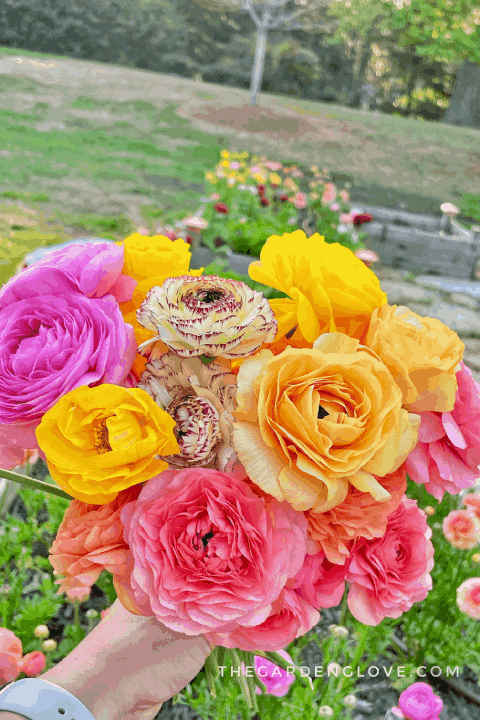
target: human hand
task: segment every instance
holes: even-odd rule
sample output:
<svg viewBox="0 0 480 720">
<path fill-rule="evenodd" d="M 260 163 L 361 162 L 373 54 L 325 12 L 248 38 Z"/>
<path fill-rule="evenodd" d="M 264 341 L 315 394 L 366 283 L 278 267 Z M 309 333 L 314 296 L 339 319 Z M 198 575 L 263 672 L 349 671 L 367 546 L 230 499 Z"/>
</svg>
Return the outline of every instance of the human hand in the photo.
<svg viewBox="0 0 480 720">
<path fill-rule="evenodd" d="M 130 613 L 116 600 L 106 618 L 64 659 L 40 677 L 63 687 L 81 700 L 97 720 L 152 720 L 163 703 L 182 689 L 198 674 L 212 648 L 202 636 L 192 637 L 171 630 L 152 617 L 137 616 Z"/>
</svg>

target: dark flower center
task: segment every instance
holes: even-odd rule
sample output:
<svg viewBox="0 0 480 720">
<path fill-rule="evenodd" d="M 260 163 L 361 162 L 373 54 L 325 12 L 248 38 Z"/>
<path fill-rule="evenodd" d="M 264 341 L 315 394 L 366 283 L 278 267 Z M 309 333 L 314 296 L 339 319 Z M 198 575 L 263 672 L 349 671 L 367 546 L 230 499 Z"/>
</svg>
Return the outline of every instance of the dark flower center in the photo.
<svg viewBox="0 0 480 720">
<path fill-rule="evenodd" d="M 319 406 L 317 416 L 318 419 L 323 419 L 329 415 L 329 414 L 320 404 Z"/>
<path fill-rule="evenodd" d="M 216 290 L 203 290 L 205 291 L 200 291 L 196 294 L 196 298 L 199 302 L 207 304 L 213 303 L 217 302 L 223 298 L 224 294 L 222 291 Z"/>
<path fill-rule="evenodd" d="M 201 538 L 204 548 L 207 546 L 208 540 L 212 538 L 214 535 L 213 530 L 211 530 Z"/>
<path fill-rule="evenodd" d="M 99 424 L 93 427 L 94 443 L 94 447 L 98 454 L 103 454 L 108 452 L 112 452 L 112 448 L 109 443 L 109 436 L 108 429 L 106 423 L 106 419 L 102 419 Z"/>
</svg>

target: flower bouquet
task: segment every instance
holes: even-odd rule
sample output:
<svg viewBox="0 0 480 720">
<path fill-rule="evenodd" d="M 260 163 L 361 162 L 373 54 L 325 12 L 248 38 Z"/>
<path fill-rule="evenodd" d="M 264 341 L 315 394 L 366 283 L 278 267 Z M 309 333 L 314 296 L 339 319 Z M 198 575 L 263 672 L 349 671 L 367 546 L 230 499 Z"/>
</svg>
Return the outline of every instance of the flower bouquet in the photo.
<svg viewBox="0 0 480 720">
<path fill-rule="evenodd" d="M 270 301 L 243 283 L 189 270 L 190 250 L 185 241 L 135 234 L 116 244 L 77 244 L 51 253 L 10 280 L 0 291 L 0 465 L 0 475 L 72 499 L 49 554 L 61 591 L 89 589 L 104 569 L 111 573 L 119 600 L 132 613 L 155 617 L 171 629 L 190 635 L 204 634 L 215 647 L 205 666 L 211 688 L 227 651 L 234 663 L 254 666 L 254 655 L 294 672 L 280 650 L 318 624 L 322 608 L 338 606 L 345 592 L 351 614 L 365 625 L 378 625 L 385 617 L 396 618 L 429 594 L 434 552 L 425 513 L 407 495 L 407 470 L 437 498 L 473 485 L 480 461 L 480 389 L 462 361 L 464 346 L 458 336 L 442 323 L 388 303 L 376 276 L 349 249 L 299 231 L 269 238 L 249 272 L 251 279 L 286 295 Z M 22 460 L 25 450 L 39 450 L 57 487 L 8 472 Z M 238 680 L 252 708 L 262 677 L 239 676 Z"/>
<path fill-rule="evenodd" d="M 351 249 L 362 249 L 365 235 L 357 230 L 360 225 L 371 220 L 371 216 L 351 210 L 348 190 L 337 190 L 335 184 L 329 181 L 328 168 L 311 167 L 312 177 L 308 184 L 303 172 L 295 166 L 286 166 L 277 161 L 268 161 L 266 157 L 250 156 L 247 152 L 233 153 L 223 149 L 220 161 L 214 170 L 205 174 L 207 198 L 202 218 L 208 222 L 208 228 L 203 231 L 202 241 L 213 250 L 228 245 L 235 251 L 258 256 L 268 235 L 281 235 L 292 230 L 301 224 L 307 234 L 312 235 L 316 226 L 326 242 L 338 242 Z M 299 185 L 302 181 L 306 184 L 303 191 Z"/>
</svg>

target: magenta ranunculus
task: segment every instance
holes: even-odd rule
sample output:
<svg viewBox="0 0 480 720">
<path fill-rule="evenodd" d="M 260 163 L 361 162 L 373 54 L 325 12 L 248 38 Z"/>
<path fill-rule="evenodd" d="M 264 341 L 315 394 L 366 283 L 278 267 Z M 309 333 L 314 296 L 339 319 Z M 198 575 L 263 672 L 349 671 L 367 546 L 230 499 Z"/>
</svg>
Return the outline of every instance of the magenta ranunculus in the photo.
<svg viewBox="0 0 480 720">
<path fill-rule="evenodd" d="M 0 290 L 0 310 L 16 301 L 46 295 L 63 295 L 67 292 L 75 291 L 91 298 L 100 298 L 108 294 L 113 295 L 119 304 L 131 300 L 137 281 L 122 273 L 124 261 L 124 248 L 113 243 L 76 243 L 49 253 L 19 274 L 10 279 Z"/>
<path fill-rule="evenodd" d="M 421 412 L 421 426 L 419 432 L 419 441 L 406 460 L 407 473 L 413 481 L 420 484 L 425 484 L 425 489 L 440 502 L 445 492 L 454 495 L 466 488 L 472 487 L 480 474 L 478 467 L 480 463 L 480 386 L 474 379 L 469 368 L 460 362 L 461 369 L 456 373 L 458 386 L 454 408 L 451 413 Z"/>
<path fill-rule="evenodd" d="M 439 720 L 438 716 L 443 707 L 443 703 L 442 699 L 434 694 L 432 688 L 427 683 L 420 682 L 414 683 L 401 694 L 399 700 L 399 707 L 405 717 L 411 720 Z"/>
<path fill-rule="evenodd" d="M 383 537 L 372 540 L 359 539 L 354 543 L 348 565 L 347 580 L 351 585 L 347 600 L 349 609 L 358 621 L 367 625 L 377 625 L 386 617 L 397 618 L 410 609 L 413 604 L 425 599 L 432 586 L 430 572 L 434 564 L 434 549 L 430 539 L 432 531 L 427 523 L 425 513 L 417 507 L 417 502 L 404 496 L 400 505 L 389 517 L 386 531 Z"/>
<path fill-rule="evenodd" d="M 305 555 L 307 523 L 303 513 L 296 513 L 285 503 L 259 497 L 245 482 L 225 473 L 203 468 L 175 471 L 165 471 L 147 482 L 136 501 L 126 504 L 122 510 L 121 519 L 125 527 L 124 538 L 133 553 L 134 565 L 130 580 L 137 608 L 146 615 L 154 615 L 169 628 L 190 635 L 214 631 L 228 632 L 240 627 L 258 625 L 268 617 L 288 578 L 294 576 L 302 566 Z"/>
<path fill-rule="evenodd" d="M 284 697 L 288 692 L 295 679 L 293 672 L 289 673 L 272 662 L 260 656 L 254 656 L 255 672 L 265 687 L 264 693 L 278 697 Z M 285 650 L 281 649 L 277 651 L 282 657 L 294 667 L 293 660 Z M 257 687 L 257 694 L 261 694 L 261 690 Z"/>
<path fill-rule="evenodd" d="M 125 323 L 116 300 L 110 295 L 100 298 L 89 298 L 78 292 L 66 291 L 61 295 L 37 295 L 34 300 L 30 298 L 14 301 L 0 310 L 0 423 L 9 436 L 10 442 L 21 447 L 37 447 L 28 443 L 27 433 L 31 435 L 45 412 L 53 406 L 61 396 L 83 385 L 95 386 L 103 383 L 122 384 L 131 368 L 136 352 L 136 343 L 133 328 Z"/>
<path fill-rule="evenodd" d="M 205 635 L 206 639 L 214 644 L 228 648 L 237 648 L 248 651 L 260 650 L 265 651 L 277 651 L 313 628 L 320 620 L 320 613 L 306 601 L 294 590 L 285 588 L 273 603 L 270 615 L 262 622 L 256 625 L 241 627 L 230 632 L 210 632 Z"/>
<path fill-rule="evenodd" d="M 320 552 L 314 555 L 307 555 L 300 571 L 293 580 L 287 581 L 287 587 L 294 589 L 306 601 L 316 609 L 336 607 L 341 601 L 345 588 L 345 578 L 347 570 L 347 564 L 341 565 L 330 563 L 324 553 Z"/>
</svg>

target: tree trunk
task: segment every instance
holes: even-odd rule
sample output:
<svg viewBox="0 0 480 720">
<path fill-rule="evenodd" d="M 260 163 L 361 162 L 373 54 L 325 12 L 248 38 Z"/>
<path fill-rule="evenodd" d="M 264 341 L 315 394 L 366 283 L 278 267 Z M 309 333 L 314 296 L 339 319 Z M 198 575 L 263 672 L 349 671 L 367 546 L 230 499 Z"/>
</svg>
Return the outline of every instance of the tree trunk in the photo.
<svg viewBox="0 0 480 720">
<path fill-rule="evenodd" d="M 353 75 L 348 105 L 353 108 L 359 108 L 361 104 L 362 94 L 362 88 L 365 74 L 371 55 L 371 44 L 367 39 L 361 46 L 361 48 L 356 60 L 354 73 Z M 360 60 L 358 63 L 358 56 Z"/>
<path fill-rule="evenodd" d="M 440 122 L 459 126 L 476 127 L 480 127 L 480 64 L 467 60 L 465 60 L 459 69 L 456 77 L 450 104 Z"/>
<path fill-rule="evenodd" d="M 251 76 L 250 97 L 250 106 L 255 106 L 256 102 L 257 94 L 260 90 L 263 76 L 268 30 L 263 24 L 262 27 L 257 30 L 257 39 L 254 62 Z"/>
</svg>

